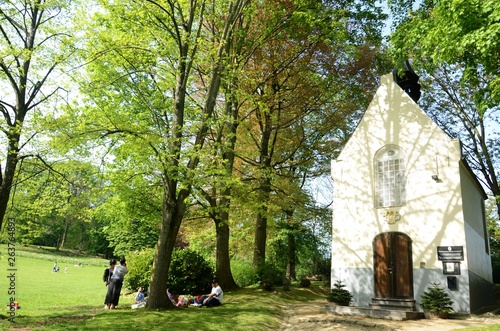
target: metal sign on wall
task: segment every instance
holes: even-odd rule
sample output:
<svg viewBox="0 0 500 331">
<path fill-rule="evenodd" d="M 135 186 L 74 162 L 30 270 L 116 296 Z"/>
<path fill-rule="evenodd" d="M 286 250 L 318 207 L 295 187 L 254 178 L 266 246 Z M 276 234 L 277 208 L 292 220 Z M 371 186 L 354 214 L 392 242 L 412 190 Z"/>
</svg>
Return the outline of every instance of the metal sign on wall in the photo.
<svg viewBox="0 0 500 331">
<path fill-rule="evenodd" d="M 438 260 L 441 261 L 463 261 L 464 259 L 463 246 L 438 246 L 437 248 Z"/>
</svg>

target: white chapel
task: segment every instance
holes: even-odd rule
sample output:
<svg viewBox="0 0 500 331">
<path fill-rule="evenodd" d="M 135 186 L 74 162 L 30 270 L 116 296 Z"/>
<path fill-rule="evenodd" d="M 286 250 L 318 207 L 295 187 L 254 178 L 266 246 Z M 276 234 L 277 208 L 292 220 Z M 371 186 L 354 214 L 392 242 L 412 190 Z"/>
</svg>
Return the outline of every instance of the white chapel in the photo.
<svg viewBox="0 0 500 331">
<path fill-rule="evenodd" d="M 452 139 L 433 122 L 416 103 L 420 94 L 417 76 L 407 63 L 404 77 L 396 71 L 381 77 L 381 84 L 358 126 L 337 159 L 332 161 L 331 172 L 334 183 L 333 201 L 331 282 L 342 281 L 353 295 L 352 306 L 393 308 L 420 311 L 419 303 L 422 294 L 431 283 L 439 283 L 452 298 L 454 311 L 468 313 L 493 303 L 493 284 L 489 242 L 484 207 L 486 194 L 464 159 L 460 141 Z"/>
</svg>

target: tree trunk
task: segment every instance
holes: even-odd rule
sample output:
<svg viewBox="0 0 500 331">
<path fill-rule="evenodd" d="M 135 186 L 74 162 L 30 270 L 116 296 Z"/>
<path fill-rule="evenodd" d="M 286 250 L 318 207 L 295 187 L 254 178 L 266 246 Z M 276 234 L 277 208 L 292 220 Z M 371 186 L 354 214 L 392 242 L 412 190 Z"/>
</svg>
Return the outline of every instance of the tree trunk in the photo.
<svg viewBox="0 0 500 331">
<path fill-rule="evenodd" d="M 288 241 L 287 254 L 287 262 L 286 277 L 291 280 L 296 280 L 296 250 L 295 237 L 292 233 L 288 233 L 287 237 Z"/>
<path fill-rule="evenodd" d="M 500 195 L 496 195 L 495 197 L 497 212 L 497 220 L 499 220 L 500 222 Z"/>
<path fill-rule="evenodd" d="M 184 214 L 185 206 L 184 199 L 179 199 L 178 202 L 167 192 L 167 188 L 165 188 L 162 216 L 162 222 L 151 273 L 150 292 L 147 304 L 148 309 L 173 308 L 174 306 L 168 298 L 166 293 L 168 285 L 167 283 L 172 254 L 181 223 Z"/>
<path fill-rule="evenodd" d="M 222 196 L 220 200 L 220 211 L 214 218 L 216 229 L 216 237 L 217 241 L 216 246 L 216 269 L 217 277 L 225 290 L 233 290 L 238 288 L 232 274 L 230 266 L 229 243 L 230 236 L 229 221 L 229 212 L 231 205 L 231 196 L 232 188 L 229 186 L 222 190 Z M 234 93 L 233 89 L 226 96 L 227 103 L 226 106 L 226 112 L 231 120 L 225 126 L 229 128 L 228 143 L 229 147 L 223 154 L 223 158 L 226 162 L 226 173 L 229 179 L 232 176 L 235 156 L 234 150 L 236 144 L 237 130 L 239 123 L 237 98 Z M 234 90 L 238 84 L 238 77 L 232 77 L 231 83 Z M 218 139 L 219 141 L 223 139 L 222 134 Z M 216 203 L 217 199 L 213 201 Z"/>
<path fill-rule="evenodd" d="M 254 267 L 258 268 L 263 266 L 265 262 L 266 253 L 267 231 L 267 205 L 269 198 L 271 190 L 271 186 L 270 179 L 265 178 L 262 185 L 260 189 L 259 202 L 260 205 L 256 220 L 255 236 L 254 251 L 254 256 L 253 261 Z"/>
<path fill-rule="evenodd" d="M 219 282 L 224 289 L 225 290 L 233 290 L 238 288 L 238 286 L 234 280 L 231 270 L 230 265 L 229 248 L 229 244 L 230 232 L 228 222 L 229 214 L 224 211 L 219 214 L 221 218 L 220 220 L 215 222 L 217 243 L 216 244 L 216 272 Z"/>
<path fill-rule="evenodd" d="M 286 268 L 286 277 L 292 280 L 296 280 L 296 245 L 295 236 L 292 230 L 296 229 L 293 224 L 293 216 L 294 210 L 288 209 L 284 211 L 286 215 L 286 228 L 288 229 L 287 234 L 287 245 Z"/>
<path fill-rule="evenodd" d="M 20 135 L 16 133 L 9 132 L 9 144 L 7 152 L 5 171 L 3 174 L 0 174 L 0 179 L 1 183 L 0 188 L 0 230 L 2 227 L 4 218 L 6 213 L 7 207 L 9 200 L 13 182 L 15 177 L 15 173 L 18 161 L 18 155 L 19 151 L 18 147 L 19 143 Z M 15 126 L 11 128 L 11 131 L 16 131 L 21 132 L 22 128 L 22 122 L 17 122 Z"/>
<path fill-rule="evenodd" d="M 259 212 L 257 216 L 256 222 L 255 235 L 254 250 L 254 254 L 253 263 L 254 267 L 258 268 L 263 266 L 265 262 L 266 247 L 267 235 L 267 217 L 263 213 Z"/>
<path fill-rule="evenodd" d="M 65 218 L 65 225 L 64 223 L 62 238 L 59 245 L 58 244 L 57 250 L 61 249 L 59 248 L 64 248 L 64 245 L 66 241 L 70 222 L 69 219 Z"/>
</svg>

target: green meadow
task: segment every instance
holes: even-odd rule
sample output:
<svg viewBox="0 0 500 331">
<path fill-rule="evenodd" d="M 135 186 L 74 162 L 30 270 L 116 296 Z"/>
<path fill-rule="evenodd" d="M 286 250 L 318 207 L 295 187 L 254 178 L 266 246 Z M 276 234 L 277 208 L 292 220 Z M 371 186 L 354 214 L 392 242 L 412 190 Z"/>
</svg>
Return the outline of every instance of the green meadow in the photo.
<svg viewBox="0 0 500 331">
<path fill-rule="evenodd" d="M 8 277 L 11 273 L 5 244 L 1 245 L 0 266 L 0 291 L 4 307 L 1 311 L 0 330 L 128 330 L 163 330 L 167 329 L 196 330 L 266 330 L 279 329 L 283 305 L 295 302 L 325 299 L 327 289 L 317 284 L 308 289 L 293 287 L 291 291 L 275 293 L 253 288 L 247 288 L 232 292 L 225 292 L 224 302 L 223 306 L 211 309 L 190 307 L 159 311 L 149 311 L 145 309 L 130 309 L 133 299 L 133 292 L 123 289 L 118 310 L 103 310 L 103 305 L 106 289 L 102 281 L 102 273 L 107 264 L 107 260 L 61 253 L 46 248 L 17 248 L 15 266 L 15 298 L 20 307 L 13 322 L 9 321 L 9 295 L 10 281 Z M 61 271 L 53 273 L 52 268 L 56 260 Z M 76 266 L 78 262 L 82 263 L 81 267 Z M 69 267 L 65 274 L 65 266 Z"/>
</svg>

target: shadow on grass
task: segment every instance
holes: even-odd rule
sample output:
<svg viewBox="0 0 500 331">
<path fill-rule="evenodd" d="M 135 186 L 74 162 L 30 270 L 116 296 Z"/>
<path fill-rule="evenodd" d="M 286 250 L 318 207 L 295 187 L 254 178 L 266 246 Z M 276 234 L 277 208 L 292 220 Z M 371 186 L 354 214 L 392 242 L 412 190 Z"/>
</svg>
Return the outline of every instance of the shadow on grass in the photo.
<svg viewBox="0 0 500 331">
<path fill-rule="evenodd" d="M 281 292 L 268 292 L 258 289 L 243 289 L 225 293 L 224 303 L 221 307 L 205 308 L 191 307 L 187 308 L 177 308 L 165 310 L 131 309 L 129 305 L 123 305 L 115 310 L 105 310 L 101 307 L 85 306 L 78 306 L 68 307 L 63 311 L 49 310 L 45 315 L 34 317 L 17 316 L 15 325 L 5 321 L 0 321 L 0 328 L 7 326 L 24 330 L 125 330 L 129 329 L 138 330 L 156 330 L 179 329 L 184 331 L 195 330 L 270 330 L 279 328 L 283 307 L 288 304 L 313 300 L 318 300 L 321 296 L 322 289 L 314 288 L 305 289 L 297 288 L 291 291 Z"/>
<path fill-rule="evenodd" d="M 0 329 L 43 330 L 146 330 L 163 330 L 170 329 L 193 330 L 267 330 L 277 327 L 277 322 L 272 316 L 275 312 L 265 306 L 240 307 L 236 304 L 229 304 L 218 307 L 210 308 L 203 308 L 189 307 L 155 311 L 144 309 L 137 309 L 121 308 L 111 311 L 107 311 L 93 307 L 81 307 L 77 310 L 59 314 L 48 314 L 34 318 L 17 316 L 14 323 L 6 321 L 0 321 Z"/>
<path fill-rule="evenodd" d="M 97 312 L 96 307 L 90 306 L 75 306 L 58 313 L 49 310 L 48 314 L 36 316 L 24 316 L 22 310 L 19 310 L 12 322 L 8 320 L 9 316 L 6 317 L 1 314 L 0 327 L 1 330 L 14 330 L 18 329 L 23 330 L 36 330 L 48 328 L 46 329 L 54 329 L 54 325 L 58 325 L 56 329 L 62 329 L 60 326 L 67 323 L 78 325 L 79 323 L 93 318 Z"/>
</svg>

